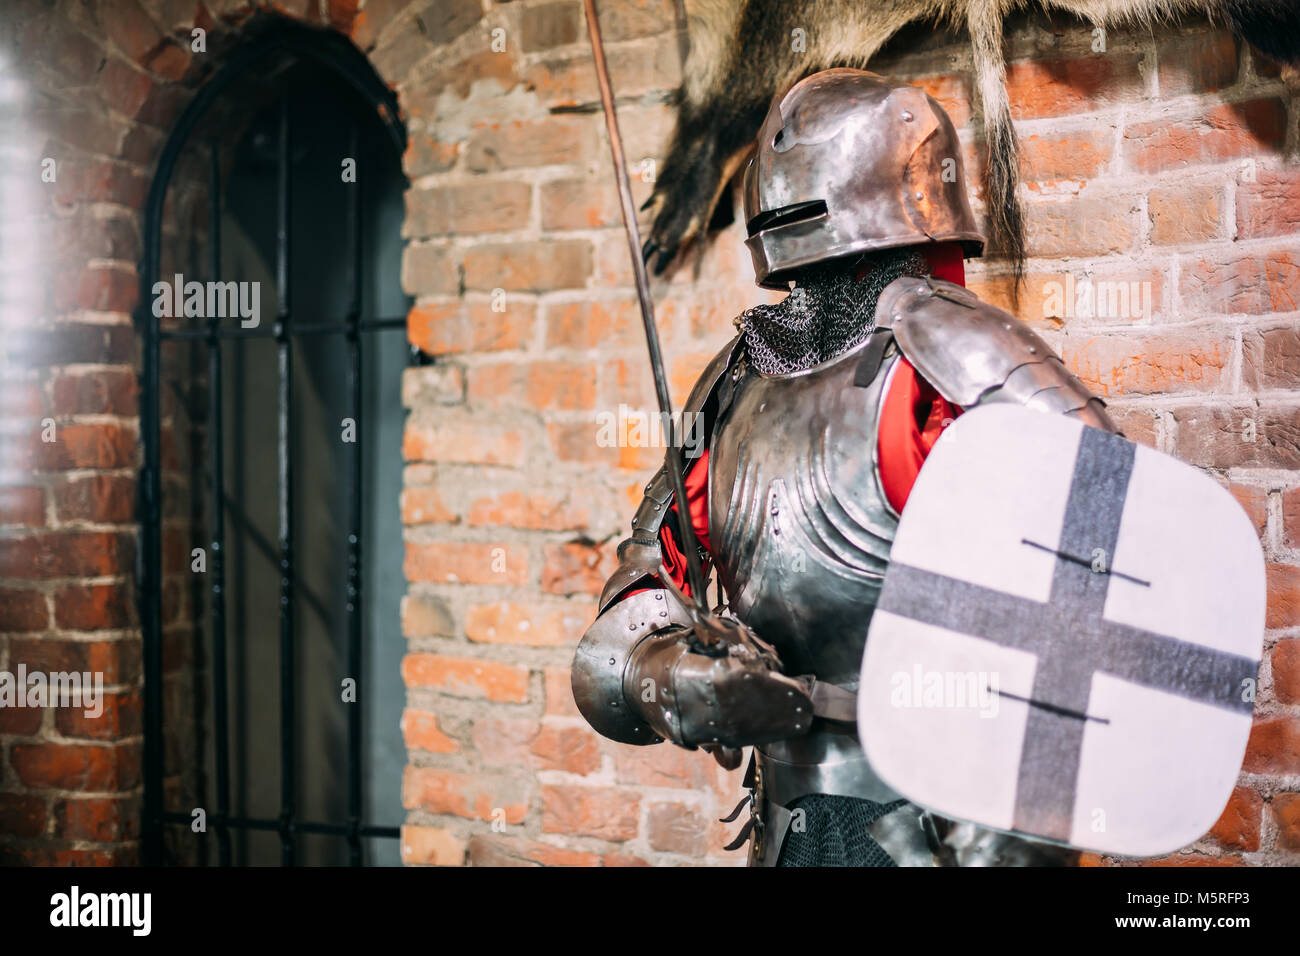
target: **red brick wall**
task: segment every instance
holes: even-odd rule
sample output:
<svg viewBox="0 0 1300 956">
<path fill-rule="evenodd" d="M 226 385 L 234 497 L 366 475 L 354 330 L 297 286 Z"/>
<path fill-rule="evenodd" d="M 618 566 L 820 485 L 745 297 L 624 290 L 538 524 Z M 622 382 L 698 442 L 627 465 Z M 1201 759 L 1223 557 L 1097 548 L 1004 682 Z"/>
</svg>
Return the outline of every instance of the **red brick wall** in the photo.
<svg viewBox="0 0 1300 956">
<path fill-rule="evenodd" d="M 715 823 L 741 796 L 738 776 L 678 748 L 623 748 L 596 737 L 573 710 L 566 667 L 658 449 L 600 446 L 596 415 L 653 403 L 578 0 L 293 1 L 285 12 L 347 31 L 398 92 L 410 130 L 404 286 L 417 298 L 409 336 L 438 362 L 406 373 L 405 603 L 406 685 L 403 857 L 409 864 L 520 863 L 591 864 L 741 862 L 719 848 L 736 828 Z M 1089 29 L 1039 16 L 1013 24 L 1008 36 L 1011 95 L 1022 140 L 1032 259 L 1017 308 L 1109 402 L 1130 436 L 1214 470 L 1257 522 L 1270 564 L 1270 616 L 1255 729 L 1237 795 L 1214 832 L 1176 862 L 1300 862 L 1300 479 L 1300 406 L 1288 383 L 1298 369 L 1296 220 L 1300 217 L 1296 85 L 1221 33 L 1199 26 L 1109 35 L 1102 53 Z M 21 71 L 35 94 L 24 113 L 0 115 L 33 160 L 59 158 L 59 186 L 38 192 L 32 211 L 0 210 L 7 262 L 18 235 L 31 263 L 30 301 L 6 305 L 0 530 L 0 665 L 104 668 L 117 703 L 92 727 L 57 713 L 0 710 L 0 859 L 36 862 L 134 861 L 139 785 L 139 636 L 132 607 L 135 475 L 138 461 L 133 308 L 142 196 L 169 125 L 219 53 L 196 63 L 181 43 L 195 23 L 229 37 L 248 14 L 248 3 L 111 0 L 69 6 L 66 18 L 23 0 L 0 13 L 21 25 Z M 637 191 L 662 155 L 673 118 L 664 98 L 681 74 L 672 0 L 603 0 L 605 32 Z M 654 289 L 677 401 L 708 357 L 732 334 L 730 318 L 759 299 L 736 226 Z M 950 109 L 978 170 L 980 120 L 963 40 L 913 31 L 886 50 L 876 67 L 921 82 Z M 1060 308 L 1058 292 L 1089 279 L 1150 288 L 1152 309 L 1116 317 Z M 992 301 L 1008 301 L 1007 264 L 994 258 L 970 268 L 971 285 Z M 55 418 L 60 441 L 51 449 L 36 438 L 42 418 Z"/>
<path fill-rule="evenodd" d="M 612 181 L 580 3 L 508 3 L 490 13 L 481 29 L 415 70 L 404 105 L 411 117 L 405 285 L 418 299 L 410 321 L 410 339 L 441 359 L 407 374 L 406 572 L 411 585 L 402 614 L 409 650 L 403 673 L 410 692 L 403 727 L 411 757 L 404 782 L 403 858 L 411 863 L 622 864 L 738 861 L 720 849 L 737 827 L 716 824 L 740 798 L 739 774 L 725 774 L 708 758 L 671 747 L 629 748 L 602 741 L 577 714 L 569 691 L 568 664 L 646 479 L 662 457 L 662 449 L 599 447 L 595 413 L 653 403 L 630 271 Z M 681 77 L 671 1 L 601 3 L 628 153 L 641 198 L 651 189 L 640 177 L 642 160 L 661 157 L 673 116 L 663 99 Z M 758 298 L 734 233 L 656 292 L 660 323 L 679 402 L 702 365 L 731 333 L 730 316 Z M 413 33 L 396 24 L 380 37 L 376 60 Z M 493 27 L 505 29 L 506 50 L 491 51 Z"/>
<path fill-rule="evenodd" d="M 1297 634 L 1296 468 L 1300 461 L 1300 414 L 1295 383 L 1300 370 L 1300 248 L 1294 234 L 1300 221 L 1296 81 L 1222 32 L 1192 23 L 1177 30 L 1109 36 L 1105 56 L 1091 54 L 1092 34 L 1076 27 L 1053 38 L 1031 24 L 1015 33 L 1014 56 L 1008 82 L 1022 140 L 1031 224 L 1028 292 L 1019 314 L 1057 344 L 1068 365 L 1107 400 L 1130 437 L 1210 470 L 1237 497 L 1259 530 L 1268 563 L 1270 612 L 1253 730 L 1237 791 L 1210 836 L 1168 862 L 1267 864 L 1300 860 L 1296 781 L 1300 766 Z M 1063 315 L 1046 302 L 1043 289 L 1067 275 L 1150 285 L 1152 309 L 1131 317 Z M 996 300 L 998 280 L 986 272 L 972 286 Z"/>
<path fill-rule="evenodd" d="M 626 863 L 741 862 L 719 849 L 730 828 L 714 823 L 742 796 L 738 781 L 701 756 L 665 746 L 632 749 L 602 740 L 575 714 L 566 667 L 656 455 L 654 449 L 599 447 L 596 414 L 653 406 L 631 281 L 578 2 L 506 3 L 484 22 L 507 30 L 508 51 L 492 54 L 485 30 L 416 69 L 405 105 L 412 117 L 405 284 L 417 298 L 410 338 L 444 359 L 408 374 L 405 631 L 408 638 L 404 858 L 411 863 Z M 1011 24 L 1009 87 L 1021 138 L 1031 260 L 1016 312 L 1047 336 L 1074 370 L 1107 399 L 1129 436 L 1206 467 L 1234 491 L 1260 528 L 1270 567 L 1270 616 L 1256 727 L 1237 794 L 1213 835 L 1169 862 L 1300 862 L 1300 646 L 1297 642 L 1300 412 L 1290 381 L 1299 370 L 1300 251 L 1291 235 L 1300 217 L 1295 88 L 1225 33 L 1195 23 L 1150 34 L 1111 33 L 1101 53 L 1089 28 L 1040 16 Z M 736 225 L 654 291 L 678 402 L 705 360 L 732 335 L 731 317 L 759 300 Z M 605 0 L 601 5 L 632 172 L 663 155 L 672 115 L 662 99 L 680 73 L 669 0 Z M 884 52 L 876 68 L 914 79 L 940 98 L 960 126 L 972 177 L 983 162 L 969 51 L 962 39 L 911 32 Z M 1008 263 L 993 257 L 970 268 L 970 286 L 994 302 L 1009 304 Z M 1104 312 L 1075 309 L 1081 282 L 1107 290 Z M 1151 306 L 1110 315 L 1109 296 L 1124 287 Z M 400 49 L 412 32 L 394 25 L 375 53 Z M 1256 441 L 1242 441 L 1243 419 L 1254 421 Z M 492 311 L 493 290 L 504 290 L 505 311 Z"/>
<path fill-rule="evenodd" d="M 164 92 L 185 71 L 187 58 L 138 18 L 105 23 L 93 8 L 73 8 L 67 20 L 36 4 L 6 5 L 0 29 L 13 80 L 21 87 L 4 105 L 5 142 L 22 150 L 22 159 L 7 165 L 4 260 L 19 267 L 21 298 L 5 302 L 3 527 L 0 560 L 3 600 L 0 669 L 102 671 L 108 699 L 101 719 L 85 719 L 79 709 L 0 709 L 0 860 L 11 863 L 118 864 L 137 860 L 141 739 L 140 648 L 133 591 L 136 532 L 134 517 L 138 437 L 135 336 L 128 316 L 136 297 L 135 263 L 140 251 L 139 216 L 154 148 L 164 139 Z M 40 180 L 40 164 L 53 159 L 55 181 Z"/>
<path fill-rule="evenodd" d="M 63 5 L 17 0 L 0 6 L 0 48 L 7 84 L 0 99 L 0 139 L 9 151 L 0 180 L 0 260 L 4 261 L 0 362 L 0 671 L 71 671 L 103 674 L 105 706 L 100 718 L 86 718 L 80 708 L 0 708 L 0 863 L 93 865 L 133 863 L 139 860 L 142 726 L 141 645 L 135 594 L 137 476 L 140 463 L 137 374 L 139 349 L 130 316 L 137 299 L 143 204 L 161 146 L 196 85 L 214 69 L 252 10 L 246 1 L 111 0 Z M 201 386 L 187 349 L 166 349 L 161 425 L 164 480 L 164 656 L 165 788 L 170 809 L 195 806 L 193 576 L 188 571 L 193 536 L 190 454 L 197 438 L 180 397 Z M 164 274 L 186 267 L 205 237 L 205 170 L 182 163 L 173 179 L 162 243 Z M 286 14 L 347 29 L 354 24 L 357 4 L 283 3 Z M 207 30 L 207 53 L 191 52 L 191 30 Z M 195 842 L 182 840 L 172 859 L 194 861 Z M 54 181 L 41 180 L 44 159 L 54 160 Z"/>
</svg>

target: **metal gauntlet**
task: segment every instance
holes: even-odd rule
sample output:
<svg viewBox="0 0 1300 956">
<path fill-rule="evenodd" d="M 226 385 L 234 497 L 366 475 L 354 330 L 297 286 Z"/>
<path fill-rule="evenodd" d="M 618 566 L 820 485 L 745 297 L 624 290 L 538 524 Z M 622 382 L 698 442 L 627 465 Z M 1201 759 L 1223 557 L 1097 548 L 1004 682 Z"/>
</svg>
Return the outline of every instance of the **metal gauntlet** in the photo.
<svg viewBox="0 0 1300 956">
<path fill-rule="evenodd" d="M 687 747 L 716 743 L 735 748 L 804 734 L 811 726 L 812 708 L 807 682 L 782 675 L 768 658 L 741 642 L 708 650 L 696 647 L 689 613 L 668 590 L 644 591 L 609 607 L 586 632 L 575 654 L 571 683 L 578 708 L 594 729 L 609 738 L 626 743 L 647 744 L 666 739 Z"/>
</svg>

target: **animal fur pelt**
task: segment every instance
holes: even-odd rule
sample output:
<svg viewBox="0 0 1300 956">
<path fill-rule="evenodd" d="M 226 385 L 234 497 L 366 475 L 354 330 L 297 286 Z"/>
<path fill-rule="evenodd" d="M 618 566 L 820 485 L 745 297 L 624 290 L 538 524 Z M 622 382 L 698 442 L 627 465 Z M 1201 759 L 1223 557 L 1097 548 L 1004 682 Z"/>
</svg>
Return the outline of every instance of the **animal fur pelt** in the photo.
<svg viewBox="0 0 1300 956">
<path fill-rule="evenodd" d="M 774 96 L 808 74 L 836 66 L 867 67 L 872 57 L 900 28 L 917 21 L 968 29 L 988 149 L 986 203 L 993 245 L 1009 257 L 1019 276 L 1025 255 L 1024 227 L 1017 192 L 1017 142 L 1006 88 L 1002 41 L 1004 17 L 1018 8 L 1037 6 L 1070 12 L 1100 27 L 1155 26 L 1182 15 L 1200 14 L 1228 27 L 1269 57 L 1290 64 L 1300 63 L 1300 0 L 678 0 L 685 3 L 690 47 L 678 100 L 679 111 L 670 148 L 647 206 L 652 223 L 643 254 L 659 274 L 711 224 L 726 225 L 713 216 L 729 216 L 730 207 L 718 208 L 721 193 L 743 161 Z M 791 38 L 798 27 L 807 38 L 807 52 L 795 52 Z"/>
</svg>

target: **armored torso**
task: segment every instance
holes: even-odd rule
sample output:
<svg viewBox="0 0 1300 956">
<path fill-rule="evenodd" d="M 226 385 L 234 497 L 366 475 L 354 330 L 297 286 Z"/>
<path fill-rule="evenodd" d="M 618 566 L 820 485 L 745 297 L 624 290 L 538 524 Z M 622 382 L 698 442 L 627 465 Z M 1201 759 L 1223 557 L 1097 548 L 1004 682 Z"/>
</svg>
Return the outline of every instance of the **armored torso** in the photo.
<svg viewBox="0 0 1300 956">
<path fill-rule="evenodd" d="M 1103 407 L 1034 332 L 960 286 L 928 277 L 904 276 L 887 283 L 875 304 L 863 341 L 810 367 L 758 371 L 747 361 L 743 338 L 716 355 L 687 401 L 686 412 L 712 416 L 708 475 L 709 544 L 731 613 L 778 651 L 784 678 L 816 677 L 808 689 L 811 726 L 801 710 L 791 710 L 790 736 L 775 738 L 766 731 L 772 697 L 746 708 L 742 700 L 722 712 L 712 675 L 722 660 L 694 654 L 674 634 L 688 633 L 689 613 L 671 590 L 653 586 L 663 569 L 659 530 L 672 498 L 664 468 L 647 486 L 632 532 L 619 548 L 620 563 L 601 596 L 601 613 L 580 642 L 572 667 L 575 702 L 594 728 L 611 739 L 640 744 L 670 736 L 676 743 L 716 742 L 738 720 L 754 727 L 755 787 L 766 823 L 751 846 L 751 862 L 769 864 L 778 860 L 796 806 L 858 812 L 865 805 L 823 800 L 801 804 L 808 796 L 851 797 L 870 804 L 848 829 L 867 829 L 893 861 L 934 861 L 938 837 L 921 827 L 926 815 L 903 800 L 875 775 L 858 742 L 852 702 L 870 621 L 885 577 L 898 518 L 884 495 L 877 458 L 883 402 L 904 358 L 949 403 L 966 409 L 990 402 L 1008 402 L 1079 418 L 1089 425 L 1114 431 Z M 665 693 L 648 706 L 637 692 L 653 663 L 653 680 Z M 993 842 L 1003 856 L 1029 844 L 1007 836 Z"/>
<path fill-rule="evenodd" d="M 709 459 L 709 510 L 715 561 L 733 613 L 778 649 L 788 674 L 811 674 L 827 682 L 855 688 L 870 617 L 880 590 L 897 521 L 881 487 L 876 464 L 880 408 L 899 358 L 896 353 L 886 357 L 866 386 L 853 383 L 873 340 L 803 372 L 768 376 L 749 370 L 740 375 L 730 405 L 715 426 Z"/>
<path fill-rule="evenodd" d="M 1010 402 L 1078 417 L 1095 426 L 1114 430 L 1099 400 L 1090 394 L 1037 335 L 1006 313 L 982 303 L 965 288 L 943 281 L 905 276 L 891 281 L 878 298 L 871 335 L 858 345 L 805 371 L 766 375 L 736 363 L 723 376 L 723 393 L 729 391 L 714 427 L 709 460 L 709 528 L 718 571 L 734 614 L 778 649 L 788 674 L 809 674 L 844 687 L 855 687 L 865 637 L 883 580 L 897 520 L 881 486 L 877 458 L 880 411 L 902 353 L 945 399 L 963 407 L 992 402 Z"/>
</svg>

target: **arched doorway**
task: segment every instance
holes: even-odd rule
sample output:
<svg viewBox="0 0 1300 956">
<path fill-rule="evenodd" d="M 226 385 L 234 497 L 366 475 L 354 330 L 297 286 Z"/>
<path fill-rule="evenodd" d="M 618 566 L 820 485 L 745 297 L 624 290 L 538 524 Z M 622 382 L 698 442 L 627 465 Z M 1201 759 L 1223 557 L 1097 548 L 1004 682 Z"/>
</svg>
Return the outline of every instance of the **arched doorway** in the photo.
<svg viewBox="0 0 1300 956">
<path fill-rule="evenodd" d="M 140 609 L 144 654 L 143 858 L 145 863 L 398 863 L 396 843 L 401 765 L 398 602 L 401 594 L 400 548 L 375 545 L 400 539 L 400 373 L 410 356 L 403 333 L 408 302 L 399 289 L 403 130 L 393 96 L 357 49 L 337 34 L 270 17 L 251 25 L 179 118 L 162 151 L 145 209 L 138 330 L 142 343 Z"/>
</svg>

